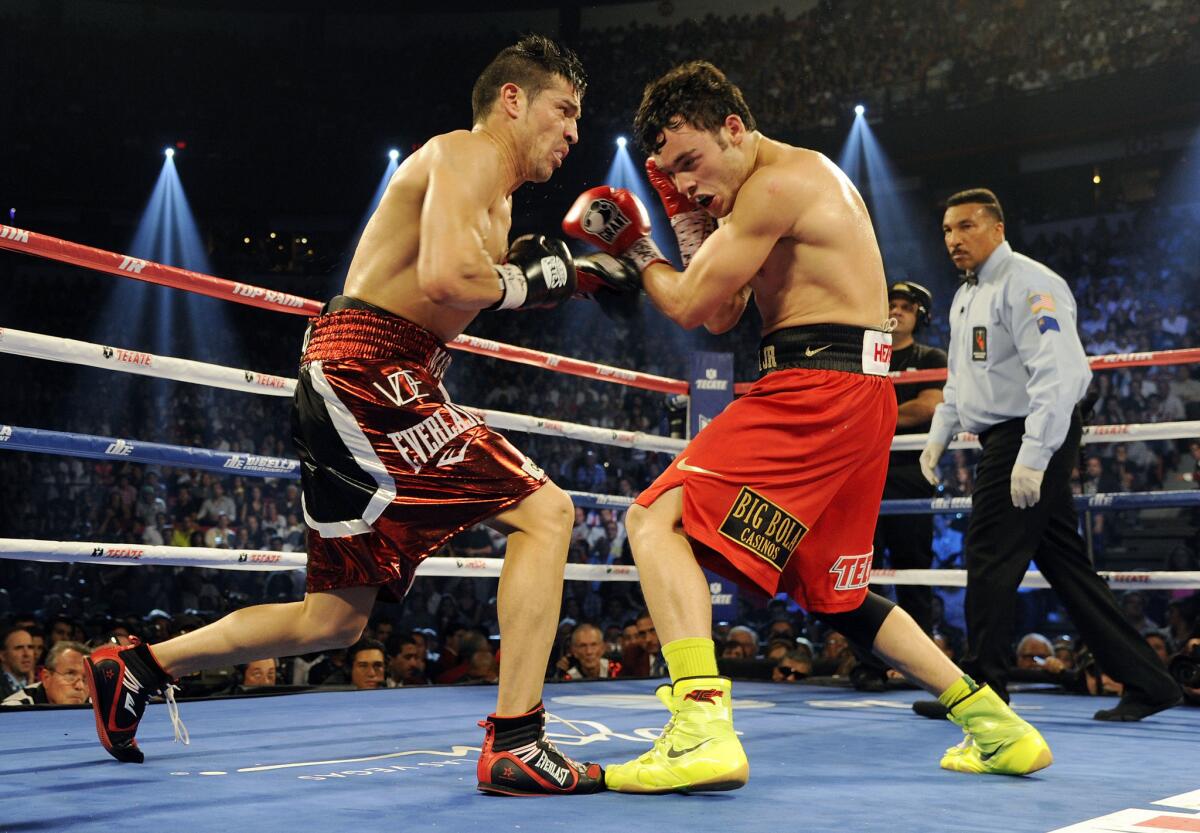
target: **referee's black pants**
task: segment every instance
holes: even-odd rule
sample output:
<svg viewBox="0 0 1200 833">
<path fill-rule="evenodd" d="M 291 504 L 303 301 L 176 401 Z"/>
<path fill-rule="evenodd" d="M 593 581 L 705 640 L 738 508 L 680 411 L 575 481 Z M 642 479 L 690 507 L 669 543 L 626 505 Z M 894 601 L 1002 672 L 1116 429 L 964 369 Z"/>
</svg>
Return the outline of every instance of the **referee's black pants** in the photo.
<svg viewBox="0 0 1200 833">
<path fill-rule="evenodd" d="M 1024 419 L 1002 422 L 981 434 L 982 453 L 977 466 L 971 513 L 965 540 L 967 652 L 962 665 L 965 672 L 1003 694 L 1007 683 L 1018 587 L 1032 559 L 1057 594 L 1079 632 L 1105 673 L 1152 701 L 1170 699 L 1175 685 L 1151 648 L 1123 616 L 1108 585 L 1095 573 L 1078 530 L 1078 519 L 1069 479 L 1078 457 L 1082 428 L 1077 411 L 1062 446 L 1053 456 L 1045 472 L 1039 502 L 1029 509 L 1017 509 L 1011 501 L 1010 477 L 1024 434 Z"/>
</svg>

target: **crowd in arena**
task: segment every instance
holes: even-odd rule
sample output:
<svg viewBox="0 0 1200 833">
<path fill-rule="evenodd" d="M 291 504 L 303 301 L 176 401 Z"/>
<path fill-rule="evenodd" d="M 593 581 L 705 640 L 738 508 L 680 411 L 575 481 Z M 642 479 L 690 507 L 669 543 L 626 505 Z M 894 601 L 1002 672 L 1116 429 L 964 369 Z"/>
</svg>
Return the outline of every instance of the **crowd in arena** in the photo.
<svg viewBox="0 0 1200 833">
<path fill-rule="evenodd" d="M 973 5 L 946 0 L 906 7 L 902 21 L 890 5 L 860 1 L 847 4 L 819 3 L 809 11 L 584 30 L 579 44 L 592 76 L 629 90 L 672 63 L 701 54 L 715 58 L 745 88 L 765 131 L 836 123 L 854 101 L 865 100 L 885 113 L 914 113 L 975 103 L 1172 61 L 1197 60 L 1196 11 L 1180 0 L 1029 3 L 1018 0 Z M 5 451 L 0 454 L 0 537 L 303 552 L 305 529 L 297 480 L 219 475 L 193 469 Z M 43 681 L 43 698 L 78 695 L 77 655 L 108 639 L 156 641 L 197 627 L 243 605 L 300 599 L 303 573 L 33 563 L 0 559 L 0 683 L 13 696 Z M 1178 231 L 1196 215 L 1159 206 L 1078 220 L 1069 231 L 1047 223 L 1012 234 L 1014 246 L 1063 274 L 1075 293 L 1084 345 L 1090 355 L 1172 349 L 1195 343 L 1200 307 L 1194 295 L 1200 240 Z M 278 399 L 5 357 L 5 423 L 291 458 L 289 403 Z M 494 580 L 422 578 L 402 606 L 380 604 L 363 639 L 352 648 L 207 672 L 182 682 L 186 694 L 227 693 L 277 685 L 387 686 L 495 682 L 500 656 Z M 537 327 L 513 327 L 514 314 L 484 315 L 467 331 L 474 335 L 675 378 L 684 378 L 688 349 L 733 351 L 739 380 L 753 378 L 758 321 L 753 314 L 721 339 L 674 332 L 647 310 L 644 327 L 613 320 L 577 302 L 538 315 Z M 453 399 L 481 407 L 664 435 L 675 429 L 664 395 L 458 354 L 446 379 Z M 567 582 L 558 641 L 546 672 L 549 679 L 655 675 L 664 671 L 660 646 L 636 584 Z M 844 639 L 785 602 L 741 594 L 738 615 L 714 628 L 725 667 L 781 680 L 850 675 L 855 661 Z M 1131 424 L 1195 419 L 1200 413 L 1200 374 L 1185 365 L 1098 371 L 1089 394 L 1091 424 Z M 664 454 L 512 433 L 513 440 L 564 489 L 633 497 L 670 463 Z M 1080 493 L 1196 488 L 1200 483 L 1200 442 L 1134 441 L 1086 447 L 1078 468 Z M 1030 679 L 1050 679 L 1098 693 L 1108 684 L 1048 597 L 1027 606 L 1014 658 Z M 1200 597 L 1185 591 L 1132 592 L 1123 599 L 1125 612 L 1166 659 L 1196 642 Z M 76 293 L 78 310 L 62 310 L 46 331 L 82 338 L 106 286 L 44 265 L 18 267 L 7 302 L 31 310 L 49 293 Z M 302 324 L 261 317 L 240 342 L 198 357 L 293 376 Z M 619 510 L 577 510 L 568 560 L 574 563 L 632 563 Z M 448 541 L 445 555 L 503 558 L 504 538 L 478 526 Z M 266 264 L 240 250 L 215 253 L 221 261 L 274 272 L 312 274 L 314 260 L 306 254 Z M 1133 519 L 1119 515 L 1088 519 L 1099 564 Z M 972 489 L 971 454 L 959 451 L 944 460 L 945 493 L 967 497 Z M 588 101 L 589 118 L 600 124 L 629 125 L 632 102 L 599 95 Z M 962 650 L 962 620 L 949 593 L 934 630 L 950 655 Z M 961 524 L 939 520 L 938 563 L 953 567 L 961 547 Z M 1200 539 L 1183 540 L 1157 568 L 1196 569 Z M 939 297 L 933 324 L 918 340 L 945 348 L 947 297 Z M 164 353 L 188 355 L 177 340 Z"/>
<path fill-rule="evenodd" d="M 825 0 L 794 17 L 777 8 L 774 13 L 688 20 L 669 26 L 640 23 L 583 33 L 581 53 L 594 77 L 610 79 L 621 89 L 636 88 L 675 63 L 701 56 L 715 60 L 735 83 L 754 94 L 751 100 L 759 123 L 771 134 L 815 126 L 831 126 L 844 119 L 854 104 L 862 102 L 881 115 L 916 114 L 948 108 L 961 108 L 1002 97 L 1039 92 L 1055 86 L 1197 56 L 1193 32 L 1198 20 L 1182 0 L 1156 0 L 1150 3 L 1056 1 L 1045 3 L 1021 2 L 964 3 L 947 0 L 910 5 Z M 628 125 L 634 104 L 605 97 L 593 103 L 599 121 Z M 647 77 L 627 78 L 634 71 Z"/>
</svg>

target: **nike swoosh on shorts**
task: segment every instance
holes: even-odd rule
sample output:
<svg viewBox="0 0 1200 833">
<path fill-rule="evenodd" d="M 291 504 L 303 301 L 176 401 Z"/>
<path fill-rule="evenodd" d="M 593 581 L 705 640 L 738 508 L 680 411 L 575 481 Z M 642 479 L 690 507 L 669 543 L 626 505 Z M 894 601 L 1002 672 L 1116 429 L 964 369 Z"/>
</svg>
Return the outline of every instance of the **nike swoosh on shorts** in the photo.
<svg viewBox="0 0 1200 833">
<path fill-rule="evenodd" d="M 677 468 L 682 471 L 707 474 L 723 478 L 724 475 L 699 467 L 689 465 L 686 460 L 689 458 L 685 458 L 678 463 L 677 464 Z"/>
<path fill-rule="evenodd" d="M 816 349 L 809 347 L 805 347 L 805 357 L 812 357 L 821 352 L 832 347 L 831 343 Z"/>
</svg>

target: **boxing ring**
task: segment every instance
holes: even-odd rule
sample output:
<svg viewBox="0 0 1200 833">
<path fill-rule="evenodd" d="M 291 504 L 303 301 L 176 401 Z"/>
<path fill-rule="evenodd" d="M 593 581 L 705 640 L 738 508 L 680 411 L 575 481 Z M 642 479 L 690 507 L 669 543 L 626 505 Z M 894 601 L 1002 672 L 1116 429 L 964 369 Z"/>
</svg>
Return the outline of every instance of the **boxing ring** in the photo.
<svg viewBox="0 0 1200 833">
<path fill-rule="evenodd" d="M 138 735 L 148 761 L 137 767 L 111 761 L 97 743 L 90 709 L 40 709 L 4 715 L 0 743 L 0 831 L 174 827 L 202 832 L 250 824 L 271 831 L 310 817 L 319 823 L 388 830 L 406 821 L 418 829 L 475 830 L 482 822 L 500 829 L 622 830 L 691 823 L 730 831 L 785 826 L 817 831 L 1109 831 L 1200 830 L 1200 720 L 1188 708 L 1168 711 L 1140 724 L 1098 723 L 1090 713 L 1112 701 L 1015 687 L 1014 706 L 1039 727 L 1055 751 L 1055 766 L 1028 779 L 982 778 L 941 771 L 937 759 L 959 736 L 956 727 L 911 716 L 912 690 L 865 695 L 818 685 L 738 682 L 737 720 L 754 772 L 748 787 L 735 793 L 649 797 L 607 794 L 541 803 L 494 800 L 475 792 L 474 761 L 481 735 L 474 723 L 495 704 L 491 687 L 393 689 L 370 692 L 314 692 L 269 699 L 246 697 L 186 703 L 191 747 L 175 746 L 162 706 L 152 705 Z M 546 707 L 559 718 L 551 734 L 573 757 L 606 763 L 625 760 L 645 750 L 666 718 L 646 681 L 546 684 Z M 299 479 L 298 460 L 0 424 L 0 449 L 185 467 L 247 477 Z M 0 352 L 271 396 L 290 397 L 294 379 L 4 328 Z M 0 225 L 0 248 L 264 308 L 306 316 L 318 313 L 320 302 L 142 260 Z M 50 562 L 180 566 L 259 571 L 304 569 L 304 553 L 0 538 L 0 557 Z M 661 393 L 687 394 L 687 382 L 460 335 L 453 349 Z M 491 427 L 674 454 L 684 440 L 474 408 Z M 1200 491 L 1081 495 L 1084 512 L 1200 506 Z M 1200 437 L 1200 421 L 1087 428 L 1085 443 Z M 1113 588 L 1200 588 L 1200 571 L 1102 573 Z M 965 570 L 875 570 L 875 583 L 965 586 Z M 418 575 L 497 576 L 502 559 L 429 558 Z M 1200 348 L 1094 358 L 1097 369 L 1198 362 Z M 881 514 L 967 512 L 967 498 L 883 502 Z M 628 565 L 568 564 L 567 580 L 637 581 L 636 569 Z M 625 508 L 629 498 L 572 492 L 576 506 Z M 904 436 L 893 443 L 896 450 L 921 449 L 923 436 Z M 940 371 L 903 373 L 897 383 L 927 381 Z M 1048 586 L 1033 570 L 1022 586 Z M 963 435 L 949 447 L 972 447 L 976 438 Z"/>
</svg>

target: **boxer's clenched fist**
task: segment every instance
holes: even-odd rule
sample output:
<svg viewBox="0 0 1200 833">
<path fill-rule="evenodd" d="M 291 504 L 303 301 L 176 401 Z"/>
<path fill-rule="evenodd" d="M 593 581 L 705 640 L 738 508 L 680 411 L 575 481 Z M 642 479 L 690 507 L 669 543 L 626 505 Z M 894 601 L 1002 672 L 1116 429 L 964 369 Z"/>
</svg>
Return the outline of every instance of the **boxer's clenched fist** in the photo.
<svg viewBox="0 0 1200 833">
<path fill-rule="evenodd" d="M 645 207 L 635 195 L 626 189 L 615 189 L 610 186 L 599 186 L 582 193 L 564 218 L 562 225 L 564 232 L 570 236 L 590 244 L 611 255 L 628 257 L 640 272 L 655 262 L 668 262 L 650 236 L 651 224 Z"/>
</svg>

